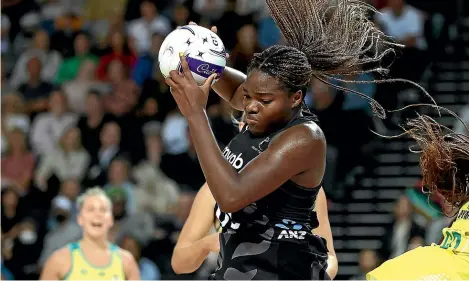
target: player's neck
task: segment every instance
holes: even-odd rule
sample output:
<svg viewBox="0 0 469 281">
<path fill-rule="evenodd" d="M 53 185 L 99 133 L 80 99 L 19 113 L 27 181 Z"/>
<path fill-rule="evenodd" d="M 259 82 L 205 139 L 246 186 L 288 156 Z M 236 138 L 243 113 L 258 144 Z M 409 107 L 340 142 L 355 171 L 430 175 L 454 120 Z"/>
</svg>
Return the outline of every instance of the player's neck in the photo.
<svg viewBox="0 0 469 281">
<path fill-rule="evenodd" d="M 89 237 L 84 236 L 82 240 L 81 239 L 81 244 L 86 246 L 87 247 L 95 249 L 106 249 L 109 247 L 109 243 L 107 239 L 106 238 L 100 239 L 93 239 Z"/>
</svg>

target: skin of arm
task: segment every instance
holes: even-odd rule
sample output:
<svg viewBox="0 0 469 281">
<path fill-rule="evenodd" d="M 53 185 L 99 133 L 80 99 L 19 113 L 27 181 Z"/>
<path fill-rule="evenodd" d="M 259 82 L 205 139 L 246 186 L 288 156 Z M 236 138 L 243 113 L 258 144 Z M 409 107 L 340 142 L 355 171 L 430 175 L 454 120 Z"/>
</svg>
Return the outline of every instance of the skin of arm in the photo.
<svg viewBox="0 0 469 281">
<path fill-rule="evenodd" d="M 251 161 L 239 174 L 235 170 L 223 156 L 210 128 L 206 113 L 202 112 L 201 114 L 194 114 L 188 120 L 190 130 L 200 162 L 212 194 L 222 211 L 231 213 L 237 211 L 269 194 L 293 177 L 306 171 L 314 173 L 318 173 L 316 186 L 320 183 L 325 167 L 325 153 L 326 143 L 322 132 L 316 124 L 305 124 L 294 126 L 276 136 L 266 150 L 256 158 Z"/>
<path fill-rule="evenodd" d="M 122 259 L 122 263 L 123 263 L 126 280 L 140 280 L 140 272 L 139 267 L 135 259 L 131 253 L 125 250 L 121 249 L 120 250 Z"/>
<path fill-rule="evenodd" d="M 40 280 L 62 280 L 65 276 L 66 272 L 70 271 L 71 263 L 71 257 L 70 252 L 68 248 L 64 247 L 64 248 L 60 249 L 53 253 L 49 259 L 46 262 L 41 273 Z"/>
<path fill-rule="evenodd" d="M 333 280 L 337 274 L 338 270 L 338 262 L 335 251 L 333 243 L 333 238 L 329 220 L 328 216 L 328 212 L 326 196 L 324 191 L 322 187 L 321 187 L 318 193 L 315 206 L 317 217 L 319 222 L 319 226 L 313 230 L 313 233 L 322 237 L 327 241 L 328 254 L 327 267 L 327 273 Z"/>
<path fill-rule="evenodd" d="M 233 108 L 240 111 L 244 111 L 243 100 L 243 91 L 241 85 L 245 81 L 247 76 L 243 73 L 234 69 L 229 67 L 225 67 L 222 74 L 220 79 L 215 83 L 213 84 L 212 89 L 221 97 L 225 100 L 230 103 Z"/>
<path fill-rule="evenodd" d="M 206 182 L 198 192 L 193 203 L 189 216 L 184 225 L 174 250 L 171 262 L 172 267 L 176 274 L 180 274 L 191 273 L 198 269 L 210 252 L 219 250 L 219 246 L 218 233 L 207 236 L 213 224 L 214 216 L 215 201 Z"/>
</svg>

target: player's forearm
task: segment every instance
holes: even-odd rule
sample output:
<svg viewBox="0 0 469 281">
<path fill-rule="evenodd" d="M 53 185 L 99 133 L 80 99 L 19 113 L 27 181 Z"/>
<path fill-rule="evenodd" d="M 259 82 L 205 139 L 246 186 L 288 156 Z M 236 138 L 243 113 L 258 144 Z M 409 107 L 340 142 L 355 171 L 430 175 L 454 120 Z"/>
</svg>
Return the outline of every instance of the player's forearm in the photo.
<svg viewBox="0 0 469 281">
<path fill-rule="evenodd" d="M 244 82 L 246 78 L 245 74 L 241 72 L 229 67 L 225 67 L 222 74 L 220 79 L 214 84 L 213 83 L 212 89 L 221 97 L 230 103 L 232 107 L 238 110 L 243 111 L 244 109 L 242 101 L 243 97 L 241 91 L 238 91 L 239 86 Z"/>
<path fill-rule="evenodd" d="M 330 278 L 333 279 L 336 277 L 338 270 L 338 261 L 335 255 L 328 253 L 327 268 L 326 270 Z"/>
<path fill-rule="evenodd" d="M 176 247 L 173 252 L 171 263 L 173 269 L 175 273 L 180 274 L 186 274 L 191 273 L 195 271 L 199 268 L 206 258 L 210 252 L 203 239 L 188 246 L 180 247 Z"/>
<path fill-rule="evenodd" d="M 199 161 L 212 194 L 222 211 L 231 212 L 227 209 L 233 207 L 235 202 L 240 195 L 240 191 L 238 181 L 238 173 L 226 160 L 223 156 L 210 128 L 206 114 L 204 112 L 188 118 L 188 121 L 191 134 L 196 150 Z"/>
</svg>

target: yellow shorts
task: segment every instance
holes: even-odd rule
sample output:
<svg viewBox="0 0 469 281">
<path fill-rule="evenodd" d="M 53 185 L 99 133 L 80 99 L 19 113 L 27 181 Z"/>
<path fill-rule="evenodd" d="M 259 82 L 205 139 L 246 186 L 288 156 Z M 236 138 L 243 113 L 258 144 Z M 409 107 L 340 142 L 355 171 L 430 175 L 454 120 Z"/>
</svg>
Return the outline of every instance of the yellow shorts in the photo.
<svg viewBox="0 0 469 281">
<path fill-rule="evenodd" d="M 430 280 L 434 281 L 453 280 L 469 280 L 469 255 L 465 254 L 455 254 L 452 250 L 440 248 L 438 245 L 433 246 L 419 247 L 384 263 L 379 267 L 367 274 L 367 280 Z"/>
</svg>

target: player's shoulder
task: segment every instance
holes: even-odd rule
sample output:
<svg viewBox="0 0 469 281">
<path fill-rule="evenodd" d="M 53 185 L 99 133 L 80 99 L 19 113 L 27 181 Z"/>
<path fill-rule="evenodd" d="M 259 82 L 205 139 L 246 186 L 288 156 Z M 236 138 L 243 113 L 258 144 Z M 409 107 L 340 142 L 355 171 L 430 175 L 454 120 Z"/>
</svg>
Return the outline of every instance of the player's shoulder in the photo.
<svg viewBox="0 0 469 281">
<path fill-rule="evenodd" d="M 124 265 L 129 264 L 131 262 L 135 262 L 135 259 L 133 255 L 127 250 L 121 248 L 117 246 L 117 250 L 121 258 Z"/>
<path fill-rule="evenodd" d="M 294 141 L 306 145 L 310 145 L 316 143 L 320 143 L 325 141 L 325 137 L 323 132 L 321 128 L 320 128 L 318 124 L 312 121 L 308 121 L 303 123 L 295 125 L 289 128 L 283 132 L 279 134 L 279 137 L 285 139 L 289 141 Z"/>
<path fill-rule="evenodd" d="M 71 250 L 72 252 L 70 245 L 67 245 L 57 250 L 52 254 L 51 258 L 62 259 L 60 258 L 69 257 L 71 254 Z"/>
<path fill-rule="evenodd" d="M 52 254 L 48 259 L 47 264 L 55 266 L 67 267 L 67 268 L 71 266 L 72 261 L 71 254 L 71 250 L 69 246 L 70 245 L 68 245 L 59 249 L 52 253 Z"/>
</svg>

